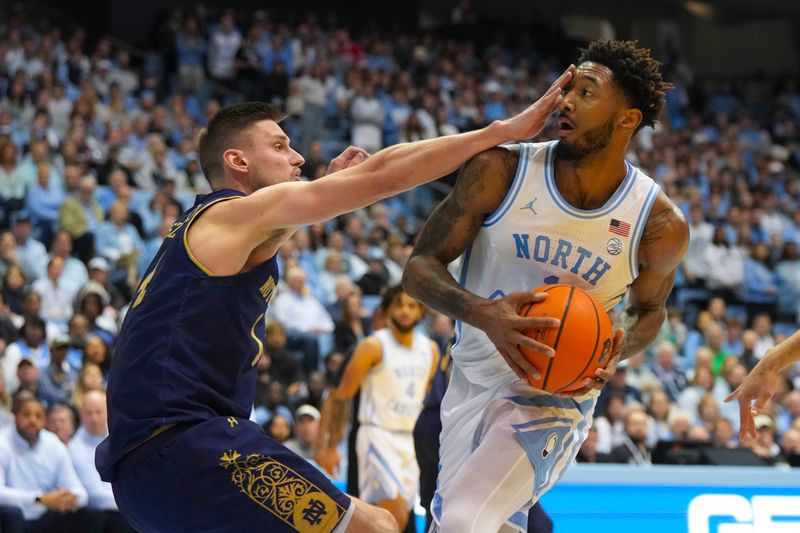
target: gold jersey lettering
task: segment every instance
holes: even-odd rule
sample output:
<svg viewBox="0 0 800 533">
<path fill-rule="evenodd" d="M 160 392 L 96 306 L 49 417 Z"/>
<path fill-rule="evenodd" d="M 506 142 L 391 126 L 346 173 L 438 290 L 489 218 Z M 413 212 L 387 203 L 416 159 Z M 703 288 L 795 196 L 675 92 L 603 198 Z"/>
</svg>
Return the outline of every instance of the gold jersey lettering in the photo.
<svg viewBox="0 0 800 533">
<path fill-rule="evenodd" d="M 271 275 L 266 282 L 260 287 L 259 291 L 262 297 L 266 301 L 264 302 L 268 304 L 275 291 L 276 285 L 274 280 Z"/>
</svg>

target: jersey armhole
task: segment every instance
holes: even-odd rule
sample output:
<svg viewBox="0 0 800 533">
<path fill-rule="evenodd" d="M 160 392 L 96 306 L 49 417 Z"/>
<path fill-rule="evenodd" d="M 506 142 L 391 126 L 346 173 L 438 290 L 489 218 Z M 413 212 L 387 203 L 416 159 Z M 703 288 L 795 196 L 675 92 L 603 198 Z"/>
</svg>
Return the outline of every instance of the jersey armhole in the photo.
<svg viewBox="0 0 800 533">
<path fill-rule="evenodd" d="M 515 175 L 504 199 L 495 211 L 485 218 L 483 223 L 483 227 L 489 227 L 500 221 L 508 211 L 519 193 L 522 187 L 527 170 L 531 145 L 530 143 L 519 143 L 519 159 Z"/>
<path fill-rule="evenodd" d="M 639 276 L 638 261 L 638 253 L 640 241 L 643 235 L 646 224 L 653 205 L 661 189 L 657 183 L 653 182 L 634 226 L 633 237 L 630 242 L 629 259 L 629 264 L 631 279 L 634 280 Z"/>
<path fill-rule="evenodd" d="M 188 233 L 192 223 L 198 217 L 208 208 L 220 202 L 240 198 L 242 197 L 237 195 L 238 196 L 229 196 L 216 199 L 196 209 L 189 218 L 183 229 L 183 234 L 182 239 L 183 243 L 183 247 L 190 261 L 205 275 L 213 277 L 215 275 L 201 263 L 193 254 L 189 246 L 188 239 Z"/>
</svg>

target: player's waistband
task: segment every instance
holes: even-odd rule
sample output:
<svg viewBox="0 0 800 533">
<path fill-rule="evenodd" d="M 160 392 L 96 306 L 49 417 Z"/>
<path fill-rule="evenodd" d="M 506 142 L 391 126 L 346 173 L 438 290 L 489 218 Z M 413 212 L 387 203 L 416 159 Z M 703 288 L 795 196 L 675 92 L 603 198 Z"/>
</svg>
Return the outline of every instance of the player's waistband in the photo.
<svg viewBox="0 0 800 533">
<path fill-rule="evenodd" d="M 134 461 L 151 454 L 168 445 L 176 441 L 188 430 L 197 424 L 185 423 L 183 424 L 177 424 L 163 431 L 143 442 L 128 452 L 120 459 L 119 464 L 121 465 L 126 462 Z"/>
</svg>

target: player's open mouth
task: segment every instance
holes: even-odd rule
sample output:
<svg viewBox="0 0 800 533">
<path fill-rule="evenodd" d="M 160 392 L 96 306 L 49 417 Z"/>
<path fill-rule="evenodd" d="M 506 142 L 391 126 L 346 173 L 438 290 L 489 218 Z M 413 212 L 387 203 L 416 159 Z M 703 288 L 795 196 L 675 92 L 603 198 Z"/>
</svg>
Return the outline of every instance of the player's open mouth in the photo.
<svg viewBox="0 0 800 533">
<path fill-rule="evenodd" d="M 575 130 L 574 124 L 568 119 L 561 117 L 558 121 L 558 131 L 557 133 L 559 137 L 564 136 Z"/>
</svg>

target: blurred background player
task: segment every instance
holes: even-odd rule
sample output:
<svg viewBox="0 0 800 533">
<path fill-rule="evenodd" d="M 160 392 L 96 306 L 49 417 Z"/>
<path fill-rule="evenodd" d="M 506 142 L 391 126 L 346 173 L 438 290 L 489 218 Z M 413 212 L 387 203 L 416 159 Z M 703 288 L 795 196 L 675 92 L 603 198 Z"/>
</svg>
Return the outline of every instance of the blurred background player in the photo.
<svg viewBox="0 0 800 533">
<path fill-rule="evenodd" d="M 433 340 L 414 330 L 424 315 L 423 305 L 410 297 L 399 285 L 385 290 L 380 305 L 388 320 L 388 326 L 375 332 L 358 345 L 337 388 L 331 391 L 323 411 L 319 444 L 315 455 L 318 463 L 333 475 L 338 470 L 339 458 L 336 448 L 343 437 L 349 416 L 348 407 L 357 391 L 361 389 L 358 419 L 357 449 L 360 497 L 391 512 L 402 531 L 406 528 L 419 483 L 419 469 L 415 455 L 412 432 L 439 360 L 439 348 Z"/>
</svg>

